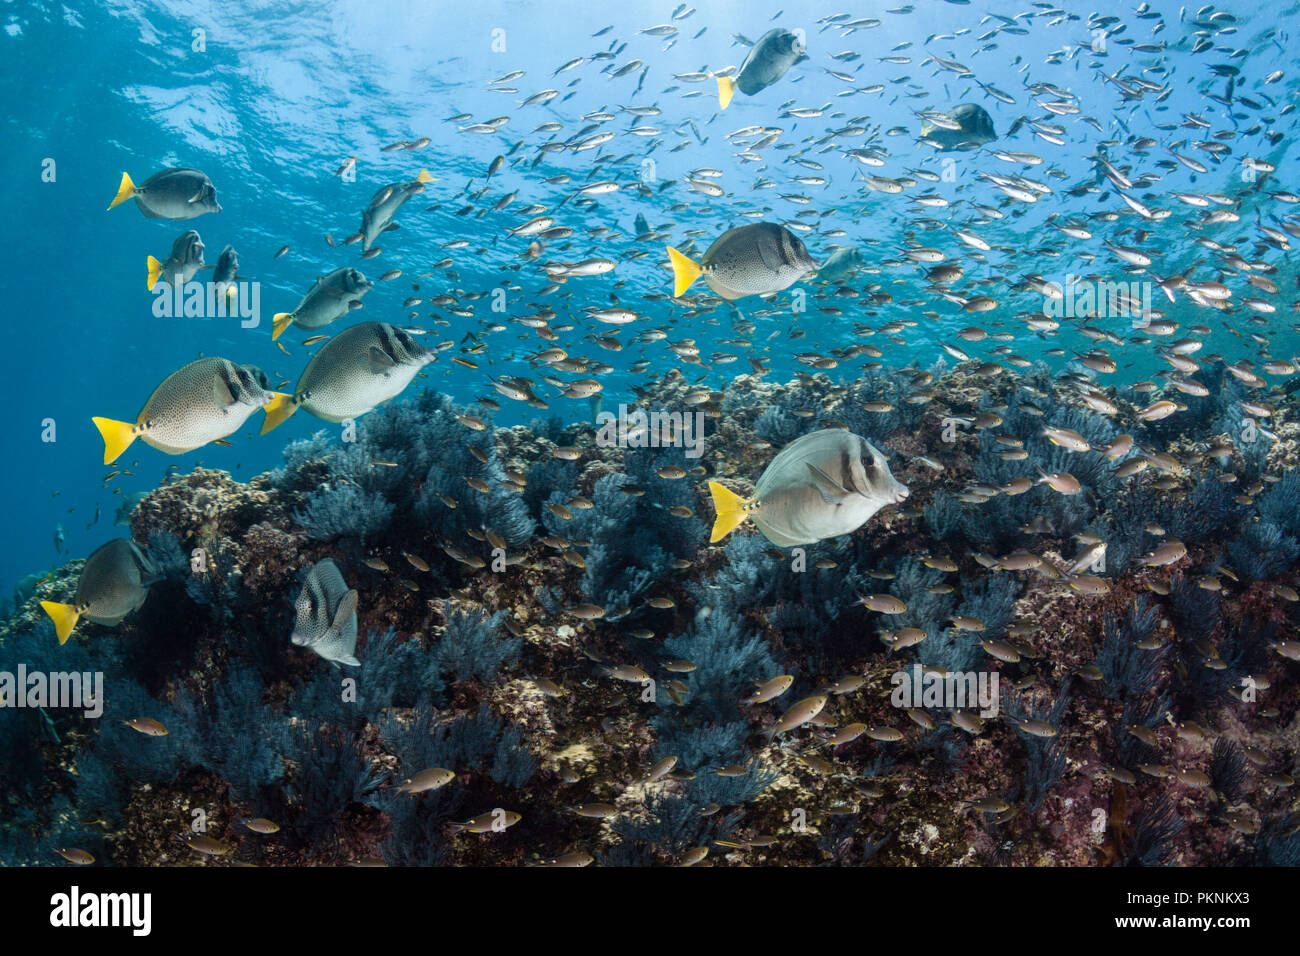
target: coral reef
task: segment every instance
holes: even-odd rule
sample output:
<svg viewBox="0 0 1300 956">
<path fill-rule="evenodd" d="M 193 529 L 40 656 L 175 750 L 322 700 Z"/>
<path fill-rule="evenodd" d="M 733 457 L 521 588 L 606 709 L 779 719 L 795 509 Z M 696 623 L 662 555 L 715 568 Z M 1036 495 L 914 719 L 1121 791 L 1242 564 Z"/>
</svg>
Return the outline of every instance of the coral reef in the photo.
<svg viewBox="0 0 1300 956">
<path fill-rule="evenodd" d="M 814 374 L 781 385 L 747 374 L 707 397 L 704 456 L 677 447 L 609 447 L 591 426 L 541 418 L 528 426 L 496 427 L 486 406 L 460 407 L 432 390 L 372 412 L 345 442 L 323 432 L 285 448 L 283 467 L 244 483 L 205 468 L 171 478 L 134 508 L 130 529 L 166 572 L 141 610 L 116 628 L 84 623 L 61 648 L 37 602 L 71 598 L 81 561 L 38 583 L 0 628 L 0 669 L 104 674 L 103 717 L 63 708 L 0 708 L 0 864 L 56 863 L 56 848 L 81 847 L 105 864 L 516 864 L 562 862 L 857 865 L 1297 863 L 1293 789 L 1297 661 L 1276 650 L 1300 621 L 1295 574 L 1300 542 L 1300 478 L 1269 465 L 1295 453 L 1288 437 L 1171 476 L 1116 470 L 1133 456 L 1076 455 L 1043 437 L 1045 422 L 1103 447 L 1126 427 L 1144 441 L 1196 451 L 1206 431 L 1230 431 L 1237 385 L 1216 366 L 1179 421 L 1117 421 L 1079 406 L 1073 383 L 1036 370 L 989 380 L 969 365 L 874 372 L 845 386 Z M 851 535 L 793 549 L 777 549 L 749 528 L 709 545 L 707 477 L 746 493 L 778 447 L 815 428 L 846 425 L 880 446 L 912 496 Z M 359 668 L 340 669 L 289 643 L 299 574 L 332 556 L 359 597 Z M 904 713 L 890 703 L 897 674 L 996 674 L 1002 687 L 999 716 L 964 725 L 949 708 Z M 693 386 L 674 371 L 638 390 L 640 408 L 690 412 Z M 1003 450 L 1023 447 L 1034 466 L 1075 475 L 1087 493 L 1061 495 L 1041 481 L 1015 494 L 999 490 L 1032 471 Z M 1110 545 L 1088 593 L 1066 571 L 1082 534 Z M 777 720 L 797 701 L 820 694 L 825 708 L 802 728 L 778 733 Z M 435 766 L 452 775 L 438 788 L 410 794 L 403 782 Z M 1147 556 L 1167 536 L 1187 547 L 1169 566 Z M 783 674 L 790 690 L 764 703 L 747 699 Z M 900 614 L 870 611 L 865 594 L 901 600 Z M 168 733 L 151 737 L 125 722 L 158 720 Z M 216 852 L 185 839 L 201 832 L 218 842 Z"/>
</svg>

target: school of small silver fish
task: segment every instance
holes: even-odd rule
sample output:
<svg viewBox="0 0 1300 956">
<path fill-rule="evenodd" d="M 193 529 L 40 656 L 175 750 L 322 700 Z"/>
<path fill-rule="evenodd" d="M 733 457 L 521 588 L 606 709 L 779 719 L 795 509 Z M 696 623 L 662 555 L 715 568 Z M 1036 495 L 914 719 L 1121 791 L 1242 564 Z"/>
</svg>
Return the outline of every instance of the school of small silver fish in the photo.
<svg viewBox="0 0 1300 956">
<path fill-rule="evenodd" d="M 556 51 L 553 74 L 517 69 L 460 80 L 509 104 L 499 115 L 452 110 L 439 127 L 345 156 L 314 172 L 375 189 L 347 238 L 324 237 L 264 335 L 296 365 L 289 373 L 201 353 L 159 383 L 141 382 L 137 416 L 94 419 L 110 466 L 139 438 L 141 458 L 268 438 L 241 434 L 259 410 L 262 436 L 301 410 L 335 429 L 434 388 L 478 397 L 456 411 L 462 441 L 482 463 L 484 434 L 513 467 L 438 496 L 448 516 L 469 496 L 526 495 L 524 464 L 577 463 L 578 490 L 541 503 L 535 535 L 518 545 L 491 523 L 453 538 L 431 520 L 327 548 L 303 533 L 294 506 L 271 507 L 237 570 L 267 604 L 255 613 L 298 680 L 313 667 L 356 678 L 376 629 L 448 644 L 457 607 L 506 611 L 498 627 L 525 650 L 489 687 L 459 678 L 436 727 L 488 704 L 526 728 L 518 742 L 542 756 L 532 784 L 504 796 L 481 766 L 400 766 L 371 723 L 365 758 L 390 780 L 381 792 L 406 806 L 455 806 L 439 822 L 447 862 L 577 866 L 641 861 L 686 866 L 829 862 L 1110 864 L 1255 858 L 1300 830 L 1293 785 L 1300 739 L 1300 575 L 1295 565 L 1252 576 L 1226 540 L 1185 541 L 1149 516 L 1122 526 L 1139 491 L 1195 518 L 1217 482 L 1240 522 L 1265 517 L 1298 464 L 1299 289 L 1291 241 L 1300 239 L 1300 195 L 1287 149 L 1297 130 L 1296 5 L 1263 17 L 1234 7 L 1131 3 L 1120 16 L 1039 0 L 1008 16 L 952 0 L 855 13 L 788 8 L 765 23 L 693 31 L 688 3 L 641 28 L 593 30 L 588 50 Z M 703 457 L 657 468 L 655 481 L 693 486 L 695 503 L 664 505 L 665 522 L 692 523 L 701 544 L 619 607 L 593 603 L 579 586 L 599 549 L 549 530 L 597 507 L 597 479 L 622 473 L 627 500 L 656 493 L 626 477 L 636 444 L 604 448 L 591 413 L 620 403 L 707 419 Z M 60 645 L 94 625 L 129 628 L 163 576 L 143 545 L 119 537 L 91 555 L 74 579 L 37 586 Z M 701 644 L 750 543 L 761 578 L 782 578 L 803 597 L 728 609 L 786 669 L 700 684 L 718 665 Z M 202 170 L 181 166 L 122 181 L 109 209 L 132 200 L 146 218 L 173 221 L 241 214 Z M 166 508 L 251 494 L 197 466 L 136 505 L 131 530 L 172 530 L 187 552 L 230 532 L 220 509 L 168 526 Z M 962 640 L 1001 682 L 1000 714 L 971 705 L 891 703 L 895 675 L 956 678 L 929 655 Z M 197 861 L 310 862 L 312 849 L 267 850 L 294 829 L 292 800 L 277 820 L 233 803 L 222 835 L 179 837 Z M 662 752 L 655 721 L 689 706 L 700 730 L 745 725 L 735 763 Z M 944 501 L 954 530 L 1031 495 L 1036 514 L 995 551 L 934 530 Z M 148 285 L 188 283 L 208 267 L 194 228 L 146 262 Z M 704 801 L 687 844 L 646 836 L 680 794 L 748 794 Z M 799 602 L 835 609 L 825 657 L 795 653 Z M 1222 602 L 1223 626 L 1195 639 L 1174 605 L 1198 590 Z M 527 407 L 571 421 L 564 444 L 491 421 Z M 1274 627 L 1258 658 L 1230 658 L 1224 636 L 1248 617 Z M 141 749 L 175 735 L 174 720 L 110 711 Z M 962 609 L 1007 575 L 1022 589 L 996 622 Z M 1201 700 L 1188 668 L 1241 671 L 1247 689 Z M 374 834 L 329 851 L 328 861 L 380 866 L 388 855 Z M 1143 840 L 1163 813 L 1197 836 L 1156 853 Z M 1115 685 L 1125 653 L 1150 661 L 1151 692 Z M 485 168 L 468 170 L 456 156 L 466 138 L 501 144 Z M 945 32 L 898 43 L 890 26 L 930 14 Z M 1235 433 L 1200 422 L 1200 400 L 1223 393 Z M 1120 653 L 1111 632 L 1151 609 L 1155 622 Z M 411 294 L 374 321 L 353 321 L 401 282 Z M 415 485 L 397 444 L 371 468 Z M 858 434 L 863 416 L 911 416 L 889 435 Z M 1060 39 L 1041 62 L 1018 53 L 1023 37 Z M 769 410 L 797 432 L 773 442 L 756 423 Z M 102 852 L 61 845 L 55 852 L 71 866 L 102 861 Z M 226 245 L 216 279 L 238 286 L 239 256 Z M 687 50 L 698 68 L 686 73 L 656 65 Z M 430 248 L 420 216 L 454 228 Z M 1115 536 L 1141 544 L 1117 572 Z M 1071 508 L 1097 519 L 1063 534 Z M 487 289 L 467 279 L 486 267 L 495 278 Z M 1006 478 L 978 477 L 992 460 Z"/>
</svg>

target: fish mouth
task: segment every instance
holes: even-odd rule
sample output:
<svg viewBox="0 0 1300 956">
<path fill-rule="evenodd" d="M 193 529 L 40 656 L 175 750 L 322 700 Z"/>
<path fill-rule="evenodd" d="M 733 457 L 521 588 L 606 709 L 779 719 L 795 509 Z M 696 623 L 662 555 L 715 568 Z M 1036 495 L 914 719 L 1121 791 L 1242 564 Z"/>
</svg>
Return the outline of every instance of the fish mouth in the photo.
<svg viewBox="0 0 1300 956">
<path fill-rule="evenodd" d="M 896 503 L 900 503 L 906 499 L 910 493 L 910 489 L 905 485 L 900 484 L 894 491 L 893 496 L 893 501 Z"/>
</svg>

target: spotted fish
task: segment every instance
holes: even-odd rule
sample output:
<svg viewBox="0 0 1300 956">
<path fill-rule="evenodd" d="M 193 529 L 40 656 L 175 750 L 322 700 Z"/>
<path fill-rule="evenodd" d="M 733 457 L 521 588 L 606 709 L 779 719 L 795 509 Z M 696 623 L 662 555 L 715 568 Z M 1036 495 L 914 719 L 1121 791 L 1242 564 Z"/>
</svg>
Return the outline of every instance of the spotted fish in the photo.
<svg viewBox="0 0 1300 956">
<path fill-rule="evenodd" d="M 268 407 L 263 434 L 276 427 L 301 407 L 322 420 L 339 422 L 358 417 L 403 391 L 421 369 L 436 357 L 436 352 L 419 345 L 407 330 L 383 323 L 369 322 L 349 327 L 326 343 L 312 358 L 302 373 L 292 396 L 280 395 Z"/>
<path fill-rule="evenodd" d="M 191 363 L 169 376 L 155 389 L 134 421 L 127 422 L 97 417 L 91 418 L 105 441 L 104 465 L 115 461 L 137 437 L 166 454 L 180 454 L 225 437 L 239 429 L 253 412 L 268 405 L 277 397 L 286 401 L 290 397 L 265 389 L 265 374 L 253 366 L 240 366 L 224 358 L 208 357 Z"/>
<path fill-rule="evenodd" d="M 334 322 L 352 310 L 365 294 L 374 286 L 359 270 L 345 266 L 317 278 L 315 283 L 292 312 L 274 314 L 272 340 L 277 338 L 291 325 L 310 330 L 322 328 Z"/>
<path fill-rule="evenodd" d="M 412 196 L 423 190 L 425 184 L 436 180 L 425 170 L 421 170 L 416 179 L 410 182 L 390 184 L 380 189 L 372 198 L 371 202 L 363 213 L 361 232 L 363 251 L 368 251 L 381 233 L 385 230 L 400 207 Z"/>
<path fill-rule="evenodd" d="M 189 229 L 175 240 L 172 251 L 166 260 L 161 262 L 151 255 L 146 257 L 148 274 L 147 287 L 150 291 L 160 279 L 169 285 L 181 286 L 191 281 L 204 264 L 204 245 L 197 231 Z"/>
<path fill-rule="evenodd" d="M 65 643 L 80 618 L 84 617 L 95 623 L 113 626 L 145 603 L 151 585 L 161 578 L 152 560 L 132 540 L 122 538 L 109 541 L 91 554 L 82 569 L 73 603 L 66 604 L 42 600 L 41 605 L 54 623 L 59 644 Z"/>
<path fill-rule="evenodd" d="M 752 295 L 769 295 L 783 290 L 819 267 L 801 240 L 786 228 L 776 223 L 760 222 L 733 228 L 714 240 L 698 264 L 672 246 L 667 248 L 674 275 L 674 297 L 680 297 L 701 274 L 712 291 L 724 299 L 730 300 Z"/>
<path fill-rule="evenodd" d="M 148 218 L 179 220 L 189 220 L 204 214 L 220 212 L 222 208 L 217 200 L 215 188 L 207 175 L 196 169 L 180 167 L 165 169 L 153 175 L 137 187 L 128 173 L 123 172 L 118 192 L 110 204 L 110 210 L 128 199 L 134 199 L 138 208 Z"/>
<path fill-rule="evenodd" d="M 975 104 L 964 103 L 959 105 L 948 113 L 949 117 L 960 125 L 960 130 L 941 129 L 925 123 L 922 127 L 922 139 L 943 151 L 958 151 L 975 149 L 997 139 L 992 120 L 986 110 Z"/>
<path fill-rule="evenodd" d="M 360 665 L 354 653 L 357 637 L 357 620 L 356 615 L 358 591 L 348 588 L 341 573 L 332 558 L 325 558 L 313 565 L 306 577 L 296 604 L 296 618 L 291 640 L 294 645 L 307 647 L 332 664 Z"/>
<path fill-rule="evenodd" d="M 735 77 L 717 77 L 720 108 L 726 110 L 737 89 L 746 95 L 752 96 L 780 80 L 792 66 L 807 59 L 805 45 L 799 34 L 783 28 L 774 28 L 763 35 L 751 48 Z"/>
<path fill-rule="evenodd" d="M 717 543 L 749 517 L 771 543 L 784 547 L 806 544 L 853 532 L 886 505 L 903 502 L 910 490 L 894 478 L 881 452 L 864 439 L 844 429 L 824 429 L 807 434 L 787 445 L 770 463 L 756 484 L 754 497 L 745 499 L 716 482 L 708 483 L 717 513 L 710 540 Z"/>
</svg>

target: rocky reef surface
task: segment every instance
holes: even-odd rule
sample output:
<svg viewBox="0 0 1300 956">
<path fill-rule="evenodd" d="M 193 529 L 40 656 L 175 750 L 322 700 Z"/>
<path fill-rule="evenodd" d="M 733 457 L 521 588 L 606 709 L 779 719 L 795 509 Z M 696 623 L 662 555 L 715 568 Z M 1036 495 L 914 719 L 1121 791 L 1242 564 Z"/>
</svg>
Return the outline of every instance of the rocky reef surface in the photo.
<svg viewBox="0 0 1300 956">
<path fill-rule="evenodd" d="M 0 670 L 103 672 L 103 717 L 52 708 L 0 708 L 0 863 L 60 864 L 75 847 L 102 864 L 419 865 L 1143 865 L 1300 864 L 1296 793 L 1300 485 L 1292 395 L 1278 389 L 1275 421 L 1259 436 L 1241 419 L 1241 386 L 1219 365 L 1205 369 L 1208 392 L 1165 420 L 1143 421 L 1121 393 L 1109 417 L 1081 405 L 1077 384 L 1037 368 L 1012 376 L 965 363 L 954 369 L 871 371 L 849 385 L 811 374 L 781 385 L 741 374 L 719 393 L 671 372 L 638 392 L 637 408 L 701 416 L 704 454 L 661 432 L 659 447 L 610 446 L 594 423 L 494 427 L 489 406 L 459 407 L 432 391 L 366 415 L 351 442 L 326 432 L 286 447 L 284 466 L 244 483 L 202 467 L 174 477 L 134 507 L 130 532 L 164 570 L 143 608 L 116 628 L 85 623 L 60 647 L 38 602 L 72 600 L 82 562 L 74 561 L 21 597 L 0 629 Z M 845 426 L 881 447 L 912 495 L 850 535 L 798 549 L 777 549 L 749 526 L 712 545 L 708 478 L 747 495 L 777 449 L 814 428 Z M 359 667 L 337 668 L 288 640 L 304 571 L 331 556 L 359 595 Z M 977 706 L 901 709 L 892 698 L 898 673 L 998 675 L 998 713 L 980 720 Z M 773 732 L 796 701 L 825 696 L 821 712 L 792 731 Z M 413 795 L 397 785 L 432 766 L 454 772 L 451 783 Z M 1093 537 L 1107 543 L 1105 562 L 1071 574 L 1070 563 Z M 1074 453 L 1042 436 L 1044 425 L 1074 430 L 1092 446 Z M 761 704 L 744 702 L 780 674 L 793 678 L 785 693 Z M 1082 492 L 1062 495 L 1038 475 L 1069 472 Z M 151 737 L 122 722 L 147 717 L 169 730 Z M 896 597 L 902 613 L 871 611 L 870 595 Z M 1137 438 L 1129 452 L 1102 454 L 1122 432 Z M 903 628 L 924 632 L 910 647 L 887 642 Z"/>
</svg>

